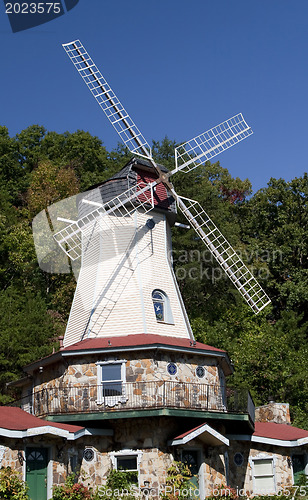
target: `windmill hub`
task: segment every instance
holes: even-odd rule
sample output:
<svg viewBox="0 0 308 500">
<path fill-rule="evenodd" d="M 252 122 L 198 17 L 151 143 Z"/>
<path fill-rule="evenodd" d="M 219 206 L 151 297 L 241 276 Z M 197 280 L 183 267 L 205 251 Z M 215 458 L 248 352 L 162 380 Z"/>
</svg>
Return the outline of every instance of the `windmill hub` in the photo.
<svg viewBox="0 0 308 500">
<path fill-rule="evenodd" d="M 165 183 L 168 182 L 168 175 L 162 172 L 160 176 L 160 178 L 161 182 Z"/>
</svg>

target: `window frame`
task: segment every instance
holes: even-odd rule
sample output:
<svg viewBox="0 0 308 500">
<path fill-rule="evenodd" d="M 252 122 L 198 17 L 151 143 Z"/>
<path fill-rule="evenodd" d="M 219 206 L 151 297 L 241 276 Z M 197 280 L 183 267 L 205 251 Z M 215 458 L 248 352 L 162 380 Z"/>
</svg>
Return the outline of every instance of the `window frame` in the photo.
<svg viewBox="0 0 308 500">
<path fill-rule="evenodd" d="M 118 462 L 118 458 L 122 458 L 128 456 L 132 457 L 136 457 L 137 469 L 126 469 L 127 471 L 136 472 L 138 480 L 137 479 L 138 487 L 140 487 L 140 466 L 143 453 L 141 450 L 124 449 L 116 452 L 110 452 L 109 454 L 111 461 L 113 470 L 119 470 L 117 460 Z"/>
<path fill-rule="evenodd" d="M 97 395 L 97 404 L 104 404 L 108 406 L 114 406 L 119 403 L 124 403 L 127 401 L 126 392 L 126 364 L 127 360 L 116 360 L 100 361 L 96 362 L 97 368 L 97 388 L 98 386 Z M 109 365 L 116 365 L 114 364 L 121 365 L 121 379 L 110 380 L 110 382 L 121 382 L 122 392 L 121 394 L 112 396 L 104 396 L 103 393 L 104 382 L 108 382 L 102 380 L 103 372 L 103 367 Z"/>
<path fill-rule="evenodd" d="M 272 455 L 262 453 L 255 456 L 249 458 L 250 466 L 251 464 L 253 483 L 253 493 L 262 495 L 269 495 L 273 493 L 277 493 L 276 470 L 276 457 Z M 255 463 L 262 460 L 271 461 L 272 465 L 272 474 L 263 475 L 257 475 L 256 477 Z M 256 483 L 256 479 L 262 477 L 273 477 L 273 484 L 274 488 L 273 491 L 261 490 L 257 489 Z"/>
<path fill-rule="evenodd" d="M 168 296 L 163 290 L 157 288 L 152 290 L 151 296 L 153 304 L 154 312 L 157 323 L 164 324 L 174 324 L 174 321 L 170 305 L 169 297 Z M 163 308 L 163 319 L 158 319 L 157 316 L 155 309 L 155 303 L 162 304 Z M 160 294 L 162 298 L 161 299 L 157 298 L 154 297 L 155 292 L 156 293 Z"/>
<path fill-rule="evenodd" d="M 166 366 L 166 370 L 167 374 L 171 377 L 176 377 L 178 374 L 178 367 L 176 363 L 172 362 L 168 362 Z M 176 371 L 174 372 L 176 373 L 171 373 L 169 372 L 169 368 L 172 364 L 174 366 Z"/>
</svg>

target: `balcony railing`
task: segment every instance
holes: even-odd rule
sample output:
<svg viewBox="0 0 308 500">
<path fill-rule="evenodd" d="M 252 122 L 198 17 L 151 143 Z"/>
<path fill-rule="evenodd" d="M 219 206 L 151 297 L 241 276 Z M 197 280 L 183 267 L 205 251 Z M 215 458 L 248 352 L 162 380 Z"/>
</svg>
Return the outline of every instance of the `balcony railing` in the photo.
<svg viewBox="0 0 308 500">
<path fill-rule="evenodd" d="M 150 381 L 146 382 L 133 382 L 129 383 L 115 382 L 109 382 L 99 385 L 74 385 L 46 388 L 14 403 L 27 411 L 37 416 L 58 415 L 72 413 L 83 413 L 147 409 L 176 408 L 219 412 L 248 414 L 254 422 L 254 404 L 248 390 L 231 388 L 214 385 L 195 383 L 188 383 L 173 381 Z"/>
</svg>

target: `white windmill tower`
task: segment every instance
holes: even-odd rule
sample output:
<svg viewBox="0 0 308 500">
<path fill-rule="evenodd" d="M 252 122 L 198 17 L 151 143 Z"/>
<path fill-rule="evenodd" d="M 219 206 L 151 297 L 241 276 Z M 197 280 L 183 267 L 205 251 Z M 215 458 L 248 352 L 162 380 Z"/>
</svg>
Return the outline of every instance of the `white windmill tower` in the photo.
<svg viewBox="0 0 308 500">
<path fill-rule="evenodd" d="M 128 149 L 138 157 L 112 179 L 78 197 L 78 218 L 53 236 L 62 249 L 73 261 L 81 257 L 81 267 L 64 341 L 65 347 L 86 338 L 119 336 L 125 334 L 147 333 L 194 339 L 173 271 L 170 259 L 171 249 L 170 226 L 174 223 L 175 203 L 256 315 L 270 302 L 269 298 L 231 246 L 197 201 L 179 196 L 175 191 L 169 179 L 174 174 L 181 171 L 188 172 L 249 136 L 253 133 L 240 113 L 175 149 L 175 168 L 170 172 L 154 161 L 150 147 L 98 69 L 80 41 L 76 40 L 63 46 L 80 75 Z"/>
</svg>

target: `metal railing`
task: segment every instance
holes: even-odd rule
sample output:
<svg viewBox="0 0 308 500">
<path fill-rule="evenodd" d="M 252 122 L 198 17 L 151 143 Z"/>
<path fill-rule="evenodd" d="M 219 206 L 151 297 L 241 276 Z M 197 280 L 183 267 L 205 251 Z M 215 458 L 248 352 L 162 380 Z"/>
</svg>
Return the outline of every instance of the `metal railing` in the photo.
<svg viewBox="0 0 308 500">
<path fill-rule="evenodd" d="M 58 415 L 70 413 L 87 413 L 105 411 L 115 411 L 162 408 L 177 408 L 220 412 L 248 414 L 254 422 L 254 403 L 247 389 L 232 388 L 215 385 L 159 380 L 161 381 L 131 382 L 109 382 L 98 385 L 59 385 L 59 387 L 47 387 L 39 391 L 35 391 L 27 397 L 13 403 L 36 416 Z"/>
</svg>

